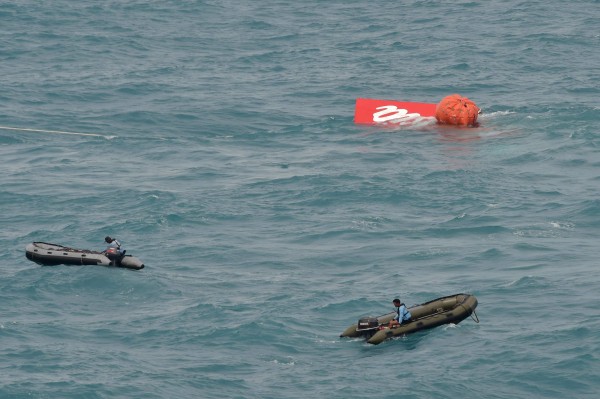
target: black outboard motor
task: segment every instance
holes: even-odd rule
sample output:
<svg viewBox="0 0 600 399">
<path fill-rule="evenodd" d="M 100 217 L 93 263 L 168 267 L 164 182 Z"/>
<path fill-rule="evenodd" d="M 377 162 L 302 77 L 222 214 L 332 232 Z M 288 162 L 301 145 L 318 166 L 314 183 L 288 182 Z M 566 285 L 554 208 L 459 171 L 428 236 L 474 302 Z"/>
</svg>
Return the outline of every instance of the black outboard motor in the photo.
<svg viewBox="0 0 600 399">
<path fill-rule="evenodd" d="M 117 248 L 109 248 L 103 253 L 112 261 L 110 262 L 114 265 L 118 265 L 122 259 L 123 255 Z"/>
<path fill-rule="evenodd" d="M 379 322 L 377 318 L 372 316 L 367 316 L 359 319 L 356 330 L 357 332 L 361 332 L 362 335 L 369 338 L 377 332 L 379 327 Z"/>
</svg>

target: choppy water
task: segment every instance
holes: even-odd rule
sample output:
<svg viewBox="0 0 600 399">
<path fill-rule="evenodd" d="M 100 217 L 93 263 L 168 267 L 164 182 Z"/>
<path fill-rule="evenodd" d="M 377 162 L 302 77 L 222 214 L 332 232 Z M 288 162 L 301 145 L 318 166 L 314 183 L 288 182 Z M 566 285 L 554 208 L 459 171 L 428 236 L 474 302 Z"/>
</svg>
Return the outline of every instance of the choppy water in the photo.
<svg viewBox="0 0 600 399">
<path fill-rule="evenodd" d="M 191 1 L 19 2 L 0 4 L 0 271 L 0 398 L 357 398 L 595 398 L 600 388 L 599 227 L 599 65 L 598 2 L 466 2 L 412 1 L 396 3 L 364 1 L 250 2 Z M 460 292 L 477 295 L 479 325 L 470 320 L 371 347 L 360 340 L 340 340 L 337 335 L 361 315 L 386 313 L 397 295 L 410 305 Z M 353 125 L 353 108 L 356 97 L 436 102 L 455 91 L 469 97 L 483 109 L 480 129 L 384 129 Z M 95 267 L 41 267 L 25 259 L 24 247 L 33 240 L 100 250 L 106 234 L 118 236 L 128 251 L 147 263 L 143 271 Z"/>
</svg>

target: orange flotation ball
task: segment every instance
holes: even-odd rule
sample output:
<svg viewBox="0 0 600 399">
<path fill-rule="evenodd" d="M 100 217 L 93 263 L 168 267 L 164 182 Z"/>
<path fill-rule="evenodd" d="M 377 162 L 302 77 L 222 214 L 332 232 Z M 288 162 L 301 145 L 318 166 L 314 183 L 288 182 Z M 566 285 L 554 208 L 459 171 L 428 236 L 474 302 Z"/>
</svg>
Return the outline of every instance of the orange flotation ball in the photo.
<svg viewBox="0 0 600 399">
<path fill-rule="evenodd" d="M 438 122 L 445 124 L 460 126 L 474 126 L 476 123 L 480 109 L 474 102 L 469 99 L 458 94 L 452 94 L 442 99 L 436 108 L 435 116 Z"/>
</svg>

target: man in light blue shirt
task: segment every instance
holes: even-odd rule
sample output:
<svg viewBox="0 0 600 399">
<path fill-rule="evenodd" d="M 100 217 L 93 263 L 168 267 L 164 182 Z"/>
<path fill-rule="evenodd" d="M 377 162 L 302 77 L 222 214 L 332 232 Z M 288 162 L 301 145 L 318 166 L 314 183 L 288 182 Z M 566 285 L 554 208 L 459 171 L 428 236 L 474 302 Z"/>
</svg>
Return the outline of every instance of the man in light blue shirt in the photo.
<svg viewBox="0 0 600 399">
<path fill-rule="evenodd" d="M 121 248 L 121 245 L 119 241 L 109 236 L 105 236 L 105 242 L 109 244 L 105 251 L 104 252 L 108 254 L 110 254 L 122 256 L 124 255 L 126 251 Z"/>
<path fill-rule="evenodd" d="M 393 300 L 394 307 L 396 307 L 396 311 L 397 315 L 389 322 L 389 328 L 397 327 L 406 322 L 410 321 L 412 316 L 410 312 L 407 309 L 404 303 L 401 302 L 400 299 L 397 298 Z"/>
</svg>

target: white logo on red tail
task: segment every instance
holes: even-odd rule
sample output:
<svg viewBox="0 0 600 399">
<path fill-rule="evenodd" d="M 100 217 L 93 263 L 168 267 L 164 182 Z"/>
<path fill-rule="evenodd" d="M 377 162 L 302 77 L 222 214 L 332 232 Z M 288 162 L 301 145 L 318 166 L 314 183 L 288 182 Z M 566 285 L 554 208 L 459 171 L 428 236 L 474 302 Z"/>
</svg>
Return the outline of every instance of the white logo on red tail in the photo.
<svg viewBox="0 0 600 399">
<path fill-rule="evenodd" d="M 378 107 L 376 109 L 381 111 L 373 113 L 373 122 L 380 123 L 391 121 L 396 121 L 396 123 L 401 123 L 406 121 L 410 119 L 415 119 L 421 116 L 419 113 L 410 113 L 405 109 L 399 109 L 393 105 L 387 105 Z"/>
</svg>

